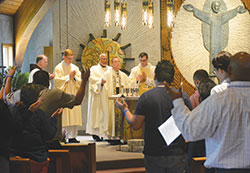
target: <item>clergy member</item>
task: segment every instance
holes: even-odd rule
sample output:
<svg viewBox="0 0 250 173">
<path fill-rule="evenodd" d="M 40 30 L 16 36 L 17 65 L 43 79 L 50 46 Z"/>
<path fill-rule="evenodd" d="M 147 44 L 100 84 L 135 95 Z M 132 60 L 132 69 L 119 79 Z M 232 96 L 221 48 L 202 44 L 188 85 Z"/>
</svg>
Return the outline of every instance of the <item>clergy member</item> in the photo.
<svg viewBox="0 0 250 173">
<path fill-rule="evenodd" d="M 42 54 L 43 55 L 39 55 L 36 59 L 36 64 L 30 64 L 30 73 L 28 81 L 28 83 L 32 83 L 33 81 L 33 76 L 37 71 L 41 70 L 45 70 L 45 69 L 48 65 L 48 60 L 47 56 Z M 49 74 L 49 78 L 50 80 L 54 79 L 55 75 L 56 74 L 52 74 L 48 73 Z"/>
<path fill-rule="evenodd" d="M 139 57 L 140 63 L 136 66 L 131 69 L 131 72 L 129 78 L 130 78 L 136 82 L 139 87 L 140 94 L 141 94 L 149 89 L 154 87 L 155 83 L 154 82 L 154 74 L 155 66 L 151 65 L 148 61 L 148 54 L 144 52 L 143 52 L 139 54 Z"/>
<path fill-rule="evenodd" d="M 115 110 L 114 100 L 111 100 L 107 97 L 118 94 L 121 89 L 127 87 L 126 85 L 129 83 L 129 79 L 127 75 L 123 72 L 119 70 L 121 66 L 119 57 L 114 57 L 111 61 L 111 63 L 112 69 L 109 69 L 104 73 L 102 78 L 103 84 L 101 84 L 102 95 L 105 99 L 102 101 L 104 114 L 103 119 L 103 126 L 107 126 L 107 130 L 105 133 L 107 138 L 112 139 L 120 139 L 121 135 L 121 133 L 120 135 L 121 129 L 119 129 L 122 124 L 120 114 L 116 115 Z M 120 113 L 119 110 L 118 113 Z"/>
<path fill-rule="evenodd" d="M 105 137 L 105 132 L 107 132 L 108 123 L 104 121 L 103 105 L 102 102 L 103 97 L 102 97 L 100 88 L 97 86 L 101 85 L 99 84 L 104 85 L 105 81 L 101 78 L 104 73 L 109 69 L 111 69 L 111 67 L 107 65 L 108 63 L 108 58 L 106 54 L 103 53 L 99 55 L 99 62 L 98 64 L 91 67 L 90 70 L 89 86 L 88 101 L 87 123 L 86 128 L 86 133 L 93 135 L 93 137 L 96 141 L 100 141 L 102 139 L 99 137 Z"/>
<path fill-rule="evenodd" d="M 57 65 L 54 70 L 55 76 L 54 82 L 55 86 L 55 89 L 58 89 L 64 91 L 65 93 L 75 95 L 80 86 L 81 82 L 81 73 L 76 65 L 72 64 L 72 63 L 74 56 L 72 50 L 68 49 L 67 48 L 64 52 L 64 60 Z M 69 143 L 79 143 L 79 142 L 76 138 L 78 130 L 78 126 L 82 126 L 82 121 L 81 106 L 76 106 L 72 109 L 65 108 L 63 111 L 62 118 L 62 122 L 63 132 L 66 136 L 65 135 L 66 141 L 67 139 Z"/>
</svg>

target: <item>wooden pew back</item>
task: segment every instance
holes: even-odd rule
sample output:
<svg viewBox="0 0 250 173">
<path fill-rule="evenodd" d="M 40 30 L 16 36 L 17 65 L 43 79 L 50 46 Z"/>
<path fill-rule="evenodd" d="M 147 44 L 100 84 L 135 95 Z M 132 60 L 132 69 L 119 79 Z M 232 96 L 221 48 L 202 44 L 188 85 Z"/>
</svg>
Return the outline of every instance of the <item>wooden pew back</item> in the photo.
<svg viewBox="0 0 250 173">
<path fill-rule="evenodd" d="M 63 149 L 66 149 L 70 151 L 70 159 L 72 170 L 75 173 L 75 172 L 88 173 L 95 173 L 96 171 L 96 147 L 95 143 L 81 144 L 67 144 L 61 143 Z"/>
<path fill-rule="evenodd" d="M 191 164 L 191 173 L 206 173 L 206 168 L 204 166 L 204 162 L 206 161 L 206 157 L 194 157 Z"/>
<path fill-rule="evenodd" d="M 48 173 L 72 173 L 71 165 L 70 156 L 69 150 L 49 150 L 50 159 L 51 159 L 49 167 Z"/>
</svg>

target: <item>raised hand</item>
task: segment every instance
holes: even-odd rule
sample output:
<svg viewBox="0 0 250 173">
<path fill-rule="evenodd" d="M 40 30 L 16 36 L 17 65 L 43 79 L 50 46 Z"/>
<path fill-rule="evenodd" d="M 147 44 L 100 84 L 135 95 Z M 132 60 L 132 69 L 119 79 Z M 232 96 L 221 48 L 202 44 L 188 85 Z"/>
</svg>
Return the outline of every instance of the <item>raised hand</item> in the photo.
<svg viewBox="0 0 250 173">
<path fill-rule="evenodd" d="M 72 80 L 75 76 L 76 74 L 76 71 L 74 70 L 72 71 L 71 71 L 69 75 Z"/>
<path fill-rule="evenodd" d="M 42 100 L 40 97 L 36 102 L 30 105 L 28 109 L 29 111 L 34 112 L 39 109 L 40 106 L 42 102 Z"/>
<path fill-rule="evenodd" d="M 88 81 L 90 75 L 90 71 L 89 67 L 86 67 L 84 72 L 83 68 L 81 71 L 81 77 L 82 81 Z"/>
<path fill-rule="evenodd" d="M 143 73 L 138 75 L 136 79 L 136 81 L 138 81 L 142 82 L 146 81 L 146 75 L 143 71 Z"/>
<path fill-rule="evenodd" d="M 16 66 L 12 66 L 8 72 L 9 77 L 10 76 L 13 76 L 17 67 Z"/>
<path fill-rule="evenodd" d="M 61 116 L 63 109 L 64 108 L 59 108 L 50 116 L 52 117 L 59 118 L 57 117 Z"/>
<path fill-rule="evenodd" d="M 142 74 L 142 77 L 141 82 L 147 81 L 146 80 L 146 75 L 144 71 Z"/>
<path fill-rule="evenodd" d="M 174 100 L 178 98 L 182 98 L 183 97 L 182 92 L 182 86 L 181 88 L 180 86 L 178 91 L 176 91 L 171 87 L 170 86 L 167 82 L 164 82 L 166 89 L 167 93 L 169 94 L 173 101 Z"/>
<path fill-rule="evenodd" d="M 122 102 L 119 101 L 119 98 L 117 98 L 115 104 L 116 107 L 122 111 L 125 111 L 123 110 L 128 109 L 128 106 L 124 99 L 125 98 L 121 98 L 121 100 Z"/>
<path fill-rule="evenodd" d="M 49 72 L 49 80 L 50 80 L 54 79 L 55 75 L 54 73 L 50 74 Z"/>
<path fill-rule="evenodd" d="M 101 83 L 103 86 L 106 82 L 106 80 L 104 79 L 102 79 Z"/>
</svg>

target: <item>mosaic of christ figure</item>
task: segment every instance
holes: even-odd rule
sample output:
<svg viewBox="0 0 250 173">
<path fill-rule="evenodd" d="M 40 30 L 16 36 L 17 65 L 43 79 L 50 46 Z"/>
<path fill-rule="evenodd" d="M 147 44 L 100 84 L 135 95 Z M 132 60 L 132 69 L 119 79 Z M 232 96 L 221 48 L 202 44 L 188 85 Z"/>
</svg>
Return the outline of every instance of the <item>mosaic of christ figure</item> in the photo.
<svg viewBox="0 0 250 173">
<path fill-rule="evenodd" d="M 183 6 L 185 10 L 189 11 L 187 12 L 192 12 L 195 17 L 202 21 L 202 28 L 203 42 L 206 49 L 208 50 L 209 54 L 210 66 L 209 71 L 211 75 L 212 73 L 212 65 L 211 63 L 213 58 L 221 51 L 225 49 L 228 43 L 228 38 L 229 32 L 228 21 L 235 17 L 239 13 L 244 13 L 247 11 L 246 10 L 243 6 L 239 6 L 231 10 L 227 11 L 227 9 L 226 5 L 223 0 L 218 0 L 210 1 L 212 0 L 207 0 L 204 5 L 203 11 L 200 10 L 196 8 L 192 5 L 191 4 L 185 5 Z"/>
</svg>

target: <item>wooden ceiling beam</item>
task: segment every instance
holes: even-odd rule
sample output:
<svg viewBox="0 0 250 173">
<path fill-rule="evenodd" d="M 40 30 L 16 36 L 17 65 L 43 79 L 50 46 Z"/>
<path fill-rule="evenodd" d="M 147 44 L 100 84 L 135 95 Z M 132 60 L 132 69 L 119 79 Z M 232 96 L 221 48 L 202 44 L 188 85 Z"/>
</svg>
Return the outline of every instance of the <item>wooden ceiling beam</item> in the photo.
<svg viewBox="0 0 250 173">
<path fill-rule="evenodd" d="M 21 5 L 23 1 L 24 0 L 0 0 L 0 14 L 13 15 L 15 14 Z"/>
<path fill-rule="evenodd" d="M 39 2 L 36 0 L 25 0 L 21 6 L 16 14 L 15 19 L 16 24 L 15 22 L 16 29 L 15 27 L 16 34 L 15 39 L 16 37 L 15 43 L 16 47 L 15 48 L 15 61 L 18 68 L 21 68 L 24 56 L 27 46 L 34 31 L 37 26 L 43 17 L 52 6 L 54 4 L 55 0 L 40 0 Z"/>
</svg>

